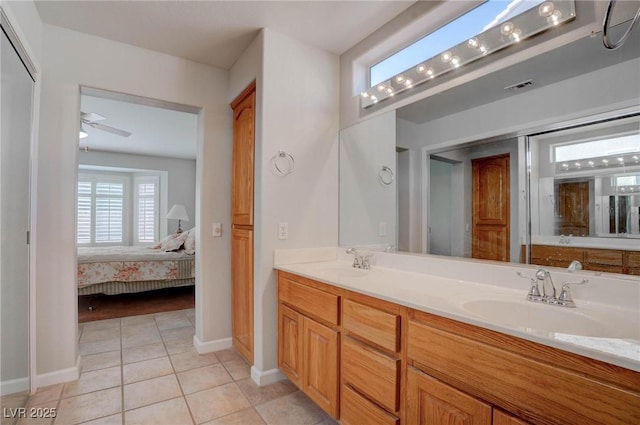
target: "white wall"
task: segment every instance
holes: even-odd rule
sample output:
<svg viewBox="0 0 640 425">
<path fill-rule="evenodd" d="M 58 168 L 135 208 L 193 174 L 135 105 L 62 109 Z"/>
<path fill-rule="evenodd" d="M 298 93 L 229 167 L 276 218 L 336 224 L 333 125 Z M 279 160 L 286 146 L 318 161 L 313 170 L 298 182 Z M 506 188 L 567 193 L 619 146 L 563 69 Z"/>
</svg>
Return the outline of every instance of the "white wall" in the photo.
<svg viewBox="0 0 640 425">
<path fill-rule="evenodd" d="M 183 230 L 187 230 L 195 226 L 196 182 L 196 160 L 116 153 L 91 151 L 86 152 L 81 150 L 78 159 L 80 165 L 85 165 L 115 167 L 143 170 L 164 171 L 168 174 L 166 180 L 160 183 L 166 185 L 167 198 L 161 201 L 160 205 L 165 205 L 160 210 L 161 229 L 165 228 L 165 232 L 161 232 L 160 237 L 167 235 L 167 227 L 169 233 L 174 231 L 177 226 L 177 221 L 173 220 L 167 226 L 166 213 L 175 204 L 181 204 L 185 206 L 190 221 L 181 223 Z"/>
<path fill-rule="evenodd" d="M 340 225 L 340 246 L 379 245 L 383 247 L 388 244 L 397 245 L 396 235 L 397 223 L 397 194 L 398 170 L 396 164 L 396 120 L 395 111 L 390 112 L 345 129 L 340 132 Z M 380 183 L 379 176 L 382 166 L 389 166 L 395 175 L 390 185 Z M 385 178 L 391 177 L 385 172 Z M 381 225 L 386 229 L 382 232 Z"/>
<path fill-rule="evenodd" d="M 222 238 L 211 238 L 211 222 L 222 222 L 225 229 L 229 228 L 230 216 L 231 111 L 224 97 L 219 96 L 228 88 L 228 72 L 167 55 L 52 26 L 44 25 L 43 59 L 45 70 L 42 88 L 38 190 L 39 206 L 34 215 L 38 225 L 37 302 L 38 373 L 42 384 L 68 379 L 76 364 L 77 354 L 76 324 L 77 318 L 74 221 L 80 97 L 79 90 L 81 85 L 188 105 L 200 107 L 198 161 L 196 173 L 196 224 L 199 229 L 196 258 L 196 339 L 203 343 L 228 339 L 230 335 L 230 285 L 229 232 L 223 232 Z"/>
<path fill-rule="evenodd" d="M 231 87 L 228 100 L 234 99 L 251 80 L 257 79 L 255 222 L 255 240 L 254 313 L 255 345 L 253 377 L 259 381 L 263 375 L 275 372 L 277 365 L 277 306 L 276 275 L 273 269 L 273 254 L 275 249 L 329 246 L 338 245 L 338 57 L 266 28 L 233 67 L 230 74 Z M 291 175 L 283 176 L 276 173 L 271 161 L 278 150 L 285 150 L 295 158 L 295 170 Z M 277 238 L 278 222 L 288 222 L 289 237 L 286 241 Z"/>
</svg>

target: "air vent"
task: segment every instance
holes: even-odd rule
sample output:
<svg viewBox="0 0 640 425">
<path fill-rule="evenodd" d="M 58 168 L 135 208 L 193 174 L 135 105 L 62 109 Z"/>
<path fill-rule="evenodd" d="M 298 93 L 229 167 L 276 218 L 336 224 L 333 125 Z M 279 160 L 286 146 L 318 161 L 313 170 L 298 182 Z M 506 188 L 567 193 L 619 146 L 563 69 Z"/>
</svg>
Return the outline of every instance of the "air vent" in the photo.
<svg viewBox="0 0 640 425">
<path fill-rule="evenodd" d="M 524 81 L 505 87 L 504 88 L 505 90 L 509 90 L 513 91 L 521 89 L 533 85 L 533 83 L 531 79 Z"/>
</svg>

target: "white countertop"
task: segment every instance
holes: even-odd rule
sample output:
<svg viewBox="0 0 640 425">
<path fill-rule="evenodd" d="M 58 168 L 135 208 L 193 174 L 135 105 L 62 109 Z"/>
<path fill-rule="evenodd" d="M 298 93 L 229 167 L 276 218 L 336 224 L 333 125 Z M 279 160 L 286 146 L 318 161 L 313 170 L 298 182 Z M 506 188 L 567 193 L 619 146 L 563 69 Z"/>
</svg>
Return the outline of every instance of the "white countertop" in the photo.
<svg viewBox="0 0 640 425">
<path fill-rule="evenodd" d="M 371 270 L 366 271 L 352 268 L 350 262 L 332 259 L 328 250 L 320 261 L 296 262 L 296 254 L 287 261 L 278 261 L 284 256 L 276 254 L 275 268 L 356 292 L 368 295 L 412 308 L 507 334 L 564 350 L 640 372 L 640 310 L 576 299 L 577 308 L 551 306 L 525 300 L 528 287 L 525 283 L 521 289 L 457 279 L 430 274 L 374 265 Z M 298 255 L 298 261 L 310 260 Z M 465 262 L 460 262 L 461 267 L 465 267 Z"/>
</svg>

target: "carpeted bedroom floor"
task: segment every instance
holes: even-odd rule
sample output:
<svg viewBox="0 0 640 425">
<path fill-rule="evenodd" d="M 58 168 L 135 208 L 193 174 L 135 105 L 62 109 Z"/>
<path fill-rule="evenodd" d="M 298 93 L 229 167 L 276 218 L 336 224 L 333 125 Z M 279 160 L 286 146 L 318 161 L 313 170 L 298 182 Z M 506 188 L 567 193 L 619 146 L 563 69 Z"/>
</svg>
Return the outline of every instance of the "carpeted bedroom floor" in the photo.
<svg viewBox="0 0 640 425">
<path fill-rule="evenodd" d="M 100 320 L 155 313 L 193 308 L 195 304 L 195 286 L 165 289 L 131 294 L 78 296 L 78 323 Z M 94 310 L 88 310 L 89 305 L 93 306 Z"/>
</svg>

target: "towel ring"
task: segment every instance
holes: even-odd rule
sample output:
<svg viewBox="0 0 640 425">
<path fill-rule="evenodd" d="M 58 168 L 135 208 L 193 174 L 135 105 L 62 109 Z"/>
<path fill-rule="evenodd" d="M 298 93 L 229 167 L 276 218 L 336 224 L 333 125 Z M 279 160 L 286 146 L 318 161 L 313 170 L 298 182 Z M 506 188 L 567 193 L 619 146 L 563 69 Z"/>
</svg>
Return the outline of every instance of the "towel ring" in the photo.
<svg viewBox="0 0 640 425">
<path fill-rule="evenodd" d="M 378 176 L 380 181 L 383 185 L 388 186 L 393 182 L 394 178 L 394 174 L 391 168 L 387 166 L 382 166 L 381 170 L 379 172 Z"/>
<path fill-rule="evenodd" d="M 272 158 L 273 165 L 278 173 L 284 176 L 290 174 L 294 171 L 295 165 L 295 161 L 294 157 L 290 154 L 283 150 L 278 150 L 277 154 Z"/>
</svg>

